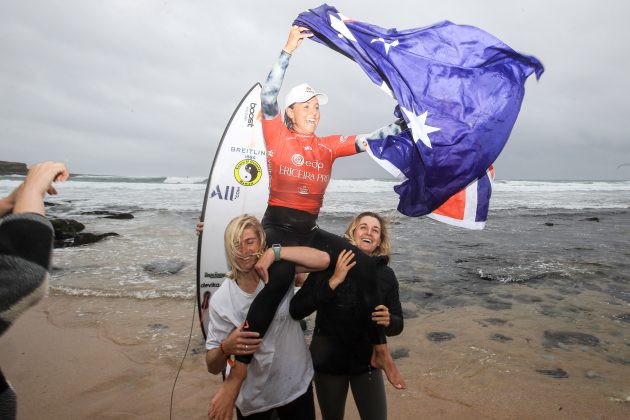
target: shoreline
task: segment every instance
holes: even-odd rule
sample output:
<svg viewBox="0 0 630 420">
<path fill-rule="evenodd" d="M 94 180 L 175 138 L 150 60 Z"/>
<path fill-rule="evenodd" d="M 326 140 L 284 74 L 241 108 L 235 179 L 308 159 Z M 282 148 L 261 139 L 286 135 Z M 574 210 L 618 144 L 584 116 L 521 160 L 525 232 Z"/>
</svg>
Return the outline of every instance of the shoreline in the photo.
<svg viewBox="0 0 630 420">
<path fill-rule="evenodd" d="M 18 394 L 18 419 L 38 418 L 45 412 L 49 418 L 126 418 L 167 419 L 173 383 L 188 341 L 193 311 L 195 315 L 190 346 L 178 378 L 173 405 L 173 419 L 204 419 L 210 397 L 220 386 L 221 378 L 205 372 L 203 344 L 192 300 L 105 298 L 66 296 L 53 293 L 22 316 L 0 340 L 0 366 Z M 540 329 L 524 316 L 531 307 L 524 305 L 504 313 L 476 306 L 422 313 L 417 318 L 407 319 L 402 336 L 390 338 L 390 351 L 407 350 L 409 355 L 396 361 L 409 387 L 401 392 L 387 386 L 389 419 L 409 419 L 409 413 L 426 418 L 452 418 L 456 419 L 591 418 L 620 419 L 630 416 L 630 381 L 626 366 L 600 361 L 605 355 L 630 353 L 630 346 L 618 348 L 602 337 L 602 349 L 577 347 L 546 349 L 540 345 Z M 455 339 L 432 343 L 425 336 L 432 331 L 454 332 Z M 570 374 L 567 379 L 559 379 L 542 375 L 535 370 L 561 368 Z M 359 419 L 350 395 L 346 410 L 346 420 Z M 511 337 L 507 342 L 488 340 L 492 332 Z M 486 320 L 506 318 L 505 324 L 493 325 Z"/>
</svg>

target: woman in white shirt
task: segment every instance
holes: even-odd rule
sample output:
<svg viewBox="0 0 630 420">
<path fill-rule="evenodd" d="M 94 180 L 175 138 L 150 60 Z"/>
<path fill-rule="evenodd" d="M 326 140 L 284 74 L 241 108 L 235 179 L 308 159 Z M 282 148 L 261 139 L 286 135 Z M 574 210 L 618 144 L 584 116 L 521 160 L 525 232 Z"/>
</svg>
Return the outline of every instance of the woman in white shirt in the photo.
<svg viewBox="0 0 630 420">
<path fill-rule="evenodd" d="M 253 354 L 253 360 L 249 365 L 238 363 L 234 364 L 224 384 L 211 401 L 208 414 L 210 419 L 232 419 L 234 404 L 239 419 L 269 419 L 275 410 L 280 419 L 315 419 L 315 413 L 311 383 L 313 372 L 312 362 L 299 322 L 292 319 L 289 313 L 289 303 L 295 291 L 291 287 L 285 295 L 263 340 L 257 338 L 259 333 L 240 331 L 251 303 L 264 286 L 261 274 L 269 269 L 269 278 L 295 276 L 295 273 L 322 270 L 330 263 L 328 253 L 307 247 L 282 247 L 266 248 L 264 231 L 259 221 L 253 216 L 243 215 L 232 220 L 225 230 L 225 251 L 231 270 L 219 289 L 212 296 L 209 307 L 209 321 L 206 345 L 207 351 L 206 359 L 208 370 L 215 374 L 221 372 L 230 361 L 231 356 Z"/>
</svg>

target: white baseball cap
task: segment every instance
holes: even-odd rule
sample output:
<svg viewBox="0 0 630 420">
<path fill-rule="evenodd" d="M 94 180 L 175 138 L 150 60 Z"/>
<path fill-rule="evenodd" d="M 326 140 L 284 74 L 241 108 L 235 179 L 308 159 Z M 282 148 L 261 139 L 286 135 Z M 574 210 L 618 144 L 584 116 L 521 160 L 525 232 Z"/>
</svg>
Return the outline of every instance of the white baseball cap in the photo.
<svg viewBox="0 0 630 420">
<path fill-rule="evenodd" d="M 300 103 L 305 102 L 309 100 L 315 96 L 318 96 L 318 102 L 321 106 L 328 102 L 328 98 L 327 94 L 315 92 L 311 86 L 306 83 L 303 83 L 292 88 L 288 93 L 285 98 L 285 108 L 295 103 Z"/>
</svg>

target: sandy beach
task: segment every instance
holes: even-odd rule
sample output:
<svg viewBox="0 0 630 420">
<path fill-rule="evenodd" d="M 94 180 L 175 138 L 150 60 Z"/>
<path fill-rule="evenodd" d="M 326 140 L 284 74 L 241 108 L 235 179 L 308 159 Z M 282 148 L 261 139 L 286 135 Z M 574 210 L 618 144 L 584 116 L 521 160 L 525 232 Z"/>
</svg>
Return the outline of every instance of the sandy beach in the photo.
<svg viewBox="0 0 630 420">
<path fill-rule="evenodd" d="M 187 345 L 193 313 L 193 300 L 148 300 L 76 297 L 51 295 L 24 315 L 0 341 L 0 364 L 19 395 L 18 419 L 35 419 L 44 417 L 52 419 L 126 418 L 169 419 L 171 390 Z M 610 363 L 598 366 L 597 373 L 587 374 L 589 359 L 598 357 L 597 351 L 559 349 L 563 356 L 541 357 L 533 348 L 538 346 L 536 326 L 523 324 L 517 308 L 513 308 L 503 326 L 488 320 L 496 319 L 496 312 L 480 307 L 464 307 L 438 313 L 432 312 L 407 321 L 403 336 L 389 340 L 392 351 L 408 350 L 408 357 L 398 358 L 398 365 L 407 379 L 408 389 L 403 391 L 387 388 L 390 419 L 435 418 L 535 419 L 539 418 L 582 419 L 625 419 L 630 415 L 630 382 L 625 367 Z M 204 419 L 208 400 L 222 380 L 205 372 L 202 339 L 195 318 L 190 346 L 176 385 L 172 410 L 173 419 Z M 428 341 L 426 336 L 429 331 L 451 331 L 457 336 L 453 339 L 439 343 Z M 563 379 L 542 376 L 536 369 L 555 369 L 559 367 L 568 372 L 570 377 Z M 487 340 L 490 333 L 503 333 L 513 338 L 508 342 Z M 359 419 L 356 410 L 349 400 L 346 419 Z"/>
</svg>

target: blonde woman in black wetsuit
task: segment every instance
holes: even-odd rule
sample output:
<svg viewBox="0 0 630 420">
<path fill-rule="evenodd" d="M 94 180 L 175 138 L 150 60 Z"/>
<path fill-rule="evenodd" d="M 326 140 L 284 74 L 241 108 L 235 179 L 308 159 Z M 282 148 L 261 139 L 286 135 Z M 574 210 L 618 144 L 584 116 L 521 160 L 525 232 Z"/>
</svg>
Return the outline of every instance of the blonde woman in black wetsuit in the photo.
<svg viewBox="0 0 630 420">
<path fill-rule="evenodd" d="M 331 265 L 335 266 L 337 257 L 342 250 L 350 247 L 346 241 L 317 227 L 316 222 L 330 177 L 332 165 L 336 158 L 351 155 L 365 150 L 365 139 L 400 133 L 399 125 L 392 124 L 366 136 L 342 136 L 338 135 L 319 137 L 314 134 L 320 119 L 319 105 L 327 102 L 327 96 L 314 90 L 307 84 L 298 85 L 289 91 L 286 101 L 284 123 L 280 113 L 277 98 L 291 55 L 304 39 L 313 35 L 305 28 L 293 26 L 286 44 L 271 71 L 261 92 L 264 137 L 266 142 L 270 181 L 270 196 L 267 210 L 262 221 L 267 237 L 267 241 L 278 254 L 282 246 L 310 246 L 327 252 L 331 257 Z M 271 279 L 252 303 L 246 318 L 245 331 L 254 331 L 264 335 L 282 298 L 293 281 L 282 275 L 274 276 L 273 271 L 280 270 L 284 262 L 268 258 L 259 260 L 259 273 L 265 281 Z M 374 345 L 371 360 L 372 366 L 383 369 L 392 385 L 398 389 L 403 389 L 406 385 L 387 348 L 384 329 L 379 325 L 372 328 L 371 339 Z M 374 261 L 353 247 L 357 263 L 351 272 L 364 280 L 361 289 L 364 299 L 372 309 L 380 303 Z M 251 356 L 239 356 L 236 361 L 246 364 L 251 360 Z"/>
<path fill-rule="evenodd" d="M 377 213 L 365 212 L 355 217 L 344 234 L 347 240 L 375 260 L 378 284 L 384 304 L 373 307 L 366 305 L 359 290 L 363 279 L 347 273 L 354 264 L 354 252 L 347 250 L 341 251 L 335 267 L 322 272 L 312 273 L 290 303 L 290 314 L 296 319 L 302 319 L 317 310 L 315 325 L 310 349 L 315 371 L 314 379 L 318 402 L 324 420 L 340 420 L 344 418 L 346 398 L 350 387 L 359 413 L 362 420 L 383 420 L 387 418 L 386 396 L 381 371 L 371 367 L 372 344 L 370 338 L 371 325 L 375 323 L 384 327 L 388 336 L 399 335 L 403 329 L 403 320 L 398 283 L 393 271 L 388 265 L 390 249 L 390 243 L 386 223 Z"/>
</svg>

